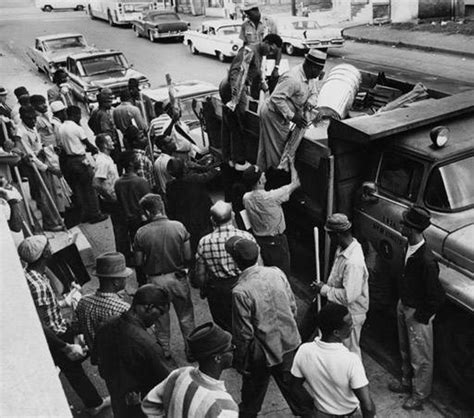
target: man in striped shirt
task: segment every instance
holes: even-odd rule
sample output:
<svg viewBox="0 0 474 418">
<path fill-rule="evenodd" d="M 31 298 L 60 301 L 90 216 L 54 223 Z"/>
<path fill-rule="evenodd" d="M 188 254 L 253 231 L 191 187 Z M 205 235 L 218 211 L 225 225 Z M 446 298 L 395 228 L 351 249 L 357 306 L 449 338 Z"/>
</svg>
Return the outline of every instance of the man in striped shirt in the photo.
<svg viewBox="0 0 474 418">
<path fill-rule="evenodd" d="M 210 322 L 197 327 L 189 336 L 188 340 L 189 348 L 192 355 L 199 363 L 199 367 L 183 367 L 174 371 L 162 382 L 150 391 L 142 403 L 142 410 L 149 417 L 155 417 L 180 418 L 184 417 L 203 418 L 238 418 L 238 409 L 237 405 L 231 396 L 226 390 L 223 381 L 218 380 L 223 370 L 231 367 L 233 359 L 233 352 L 235 348 L 232 344 L 232 338 L 231 334 L 223 330 L 218 326 Z"/>
</svg>

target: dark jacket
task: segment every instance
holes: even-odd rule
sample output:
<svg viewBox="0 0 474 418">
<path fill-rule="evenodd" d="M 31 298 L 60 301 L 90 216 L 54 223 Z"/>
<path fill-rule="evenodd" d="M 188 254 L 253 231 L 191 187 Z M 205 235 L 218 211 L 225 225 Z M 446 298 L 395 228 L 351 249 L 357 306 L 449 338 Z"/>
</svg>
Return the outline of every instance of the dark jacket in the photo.
<svg viewBox="0 0 474 418">
<path fill-rule="evenodd" d="M 427 324 L 432 315 L 438 312 L 444 301 L 445 295 L 444 291 L 439 280 L 439 267 L 430 250 L 424 243 L 412 256 L 408 258 L 404 272 L 400 278 L 399 283 L 400 298 L 403 304 L 416 309 L 415 315 L 415 319 L 419 322 Z"/>
</svg>

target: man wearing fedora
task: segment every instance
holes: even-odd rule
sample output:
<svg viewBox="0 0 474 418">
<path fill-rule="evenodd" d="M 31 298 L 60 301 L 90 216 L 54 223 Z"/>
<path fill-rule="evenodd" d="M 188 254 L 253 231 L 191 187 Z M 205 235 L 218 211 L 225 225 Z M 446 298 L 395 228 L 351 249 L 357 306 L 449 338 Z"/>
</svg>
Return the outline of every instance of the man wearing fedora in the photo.
<svg viewBox="0 0 474 418">
<path fill-rule="evenodd" d="M 270 376 L 273 376 L 281 392 L 293 413 L 298 416 L 310 416 L 313 406 L 312 399 L 306 390 L 301 387 L 294 391 L 290 371 L 294 355 L 301 342 L 296 322 L 296 303 L 294 295 L 286 276 L 279 268 L 258 266 L 259 247 L 255 242 L 235 235 L 227 241 L 225 247 L 241 271 L 238 281 L 232 292 L 233 329 L 232 333 L 236 347 L 234 366 L 242 375 L 241 402 L 239 406 L 239 418 L 256 418 L 260 410 L 268 387 Z"/>
<path fill-rule="evenodd" d="M 44 235 L 34 235 L 23 240 L 18 247 L 18 253 L 22 261 L 26 263 L 25 276 L 43 328 L 47 329 L 46 334 L 52 357 L 54 362 L 64 374 L 73 388 L 86 406 L 90 415 L 98 415 L 102 410 L 110 405 L 110 398 L 102 399 L 96 389 L 83 370 L 81 362 L 87 353 L 74 342 L 75 334 L 62 315 L 60 307 L 69 305 L 68 298 L 58 300 L 48 278 L 45 273 L 47 263 L 51 255 L 51 251 L 48 240 Z"/>
<path fill-rule="evenodd" d="M 260 114 L 260 134 L 257 161 L 257 165 L 264 171 L 270 168 L 278 168 L 284 148 L 289 136 L 291 121 L 299 128 L 307 127 L 308 122 L 304 115 L 305 106 L 310 96 L 316 94 L 321 83 L 315 80 L 322 76 L 327 54 L 313 48 L 306 54 L 304 62 L 294 67 L 280 77 L 274 91 L 261 107 Z"/>
<path fill-rule="evenodd" d="M 169 296 L 165 291 L 152 284 L 147 284 L 138 288 L 133 298 L 132 304 L 129 310 L 118 317 L 110 319 L 98 330 L 95 341 L 96 356 L 100 375 L 105 381 L 111 397 L 112 407 L 115 418 L 139 418 L 144 416 L 141 410 L 141 401 L 150 390 L 168 376 L 169 370 L 165 362 L 162 349 L 148 330 L 169 308 Z"/>
<path fill-rule="evenodd" d="M 439 266 L 432 253 L 427 247 L 423 234 L 424 230 L 430 226 L 430 213 L 422 207 L 414 206 L 404 212 L 401 233 L 408 239 L 408 245 L 405 257 L 405 268 L 398 282 L 400 299 L 397 306 L 397 313 L 399 344 L 402 361 L 402 380 L 389 383 L 389 389 L 394 392 L 410 394 L 402 408 L 409 410 L 423 410 L 423 402 L 431 394 L 433 366 L 433 328 L 432 323 L 435 315 L 439 310 L 444 300 L 444 291 L 439 280 Z"/>
<path fill-rule="evenodd" d="M 232 343 L 232 335 L 215 324 L 208 322 L 194 329 L 187 339 L 191 355 L 198 363 L 198 367 L 183 367 L 173 371 L 166 379 L 150 391 L 142 403 L 142 409 L 148 417 L 166 416 L 172 418 L 176 417 L 211 418 L 225 417 L 229 418 L 238 417 L 238 407 L 232 397 L 227 391 L 223 381 L 219 379 L 222 371 L 232 366 L 233 354 L 235 347 Z"/>
<path fill-rule="evenodd" d="M 80 329 L 89 348 L 93 350 L 95 336 L 99 328 L 106 320 L 119 315 L 127 311 L 131 306 L 119 296 L 117 293 L 125 288 L 126 279 L 132 274 L 132 270 L 126 267 L 125 259 L 124 255 L 118 252 L 110 252 L 100 255 L 96 260 L 95 274 L 99 280 L 99 288 L 95 293 L 87 295 L 80 299 L 76 309 L 76 313 Z"/>
<path fill-rule="evenodd" d="M 352 236 L 351 229 L 352 225 L 347 216 L 341 213 L 335 213 L 328 217 L 324 228 L 329 234 L 331 241 L 336 243 L 337 247 L 332 268 L 326 284 L 322 282 L 314 284 L 315 289 L 331 302 L 346 306 L 352 316 L 353 326 L 349 337 L 344 342 L 347 348 L 361 357 L 360 344 L 360 336 L 362 327 L 366 319 L 366 314 L 369 307 L 368 273 L 361 244 Z"/>
</svg>

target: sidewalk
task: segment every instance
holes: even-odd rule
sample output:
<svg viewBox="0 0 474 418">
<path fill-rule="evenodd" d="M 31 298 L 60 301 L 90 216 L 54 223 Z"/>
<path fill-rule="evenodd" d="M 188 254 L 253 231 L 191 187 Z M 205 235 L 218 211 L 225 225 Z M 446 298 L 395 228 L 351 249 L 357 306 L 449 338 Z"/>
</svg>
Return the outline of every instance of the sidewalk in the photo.
<svg viewBox="0 0 474 418">
<path fill-rule="evenodd" d="M 350 27 L 343 30 L 343 36 L 347 39 L 353 40 L 358 42 L 375 43 L 391 46 L 418 49 L 425 51 L 451 54 L 474 58 L 474 38 L 469 36 L 456 34 L 447 34 L 394 29 L 389 25 L 380 26 L 366 25 Z"/>
</svg>

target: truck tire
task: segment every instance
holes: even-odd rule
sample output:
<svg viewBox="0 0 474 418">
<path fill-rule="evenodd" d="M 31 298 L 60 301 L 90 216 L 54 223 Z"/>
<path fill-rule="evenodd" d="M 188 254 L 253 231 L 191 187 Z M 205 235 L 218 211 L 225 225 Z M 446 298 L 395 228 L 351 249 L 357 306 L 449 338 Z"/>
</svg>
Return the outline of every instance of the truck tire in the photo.
<svg viewBox="0 0 474 418">
<path fill-rule="evenodd" d="M 435 360 L 441 371 L 453 385 L 467 400 L 472 399 L 472 389 L 474 386 L 474 327 L 472 327 L 473 320 L 472 315 L 451 304 L 447 304 L 437 316 L 435 320 L 434 340 L 435 356 Z"/>
<path fill-rule="evenodd" d="M 50 5 L 46 5 L 43 7 L 43 11 L 46 12 L 51 12 L 53 9 L 54 8 Z"/>
</svg>

